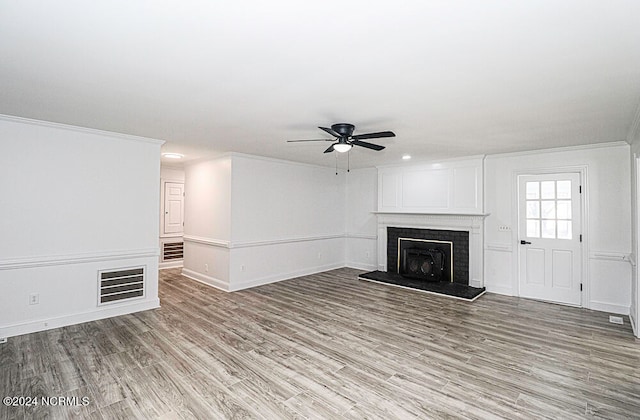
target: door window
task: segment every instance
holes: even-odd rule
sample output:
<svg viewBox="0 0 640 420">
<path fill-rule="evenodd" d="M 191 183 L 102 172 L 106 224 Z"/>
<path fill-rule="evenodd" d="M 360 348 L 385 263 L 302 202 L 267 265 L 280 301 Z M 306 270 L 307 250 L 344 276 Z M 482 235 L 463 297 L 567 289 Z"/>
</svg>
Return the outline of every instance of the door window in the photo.
<svg viewBox="0 0 640 420">
<path fill-rule="evenodd" d="M 532 181 L 526 182 L 526 235 L 530 238 L 561 239 L 572 240 L 572 223 L 571 198 L 572 180 L 551 180 L 549 181 Z"/>
</svg>

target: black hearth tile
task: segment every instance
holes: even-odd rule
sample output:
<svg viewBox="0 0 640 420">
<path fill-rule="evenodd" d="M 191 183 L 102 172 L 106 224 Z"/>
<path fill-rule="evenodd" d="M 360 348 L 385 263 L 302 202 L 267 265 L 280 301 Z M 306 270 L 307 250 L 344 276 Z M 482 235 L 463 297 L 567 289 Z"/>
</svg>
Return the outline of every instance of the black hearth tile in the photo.
<svg viewBox="0 0 640 420">
<path fill-rule="evenodd" d="M 359 275 L 359 279 L 374 281 L 434 293 L 450 296 L 466 300 L 473 300 L 485 291 L 485 288 L 477 288 L 457 283 L 447 282 L 430 282 L 407 278 L 395 273 L 378 271 L 374 271 Z"/>
</svg>

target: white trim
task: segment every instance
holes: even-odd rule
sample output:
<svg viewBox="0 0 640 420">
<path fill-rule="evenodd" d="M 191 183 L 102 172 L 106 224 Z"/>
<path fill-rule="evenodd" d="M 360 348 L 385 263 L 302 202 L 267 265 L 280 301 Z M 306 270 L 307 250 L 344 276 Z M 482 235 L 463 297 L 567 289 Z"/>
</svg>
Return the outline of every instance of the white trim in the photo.
<svg viewBox="0 0 640 420">
<path fill-rule="evenodd" d="M 640 331 L 638 331 L 638 328 L 635 321 L 633 314 L 629 313 L 628 317 L 629 315 L 630 322 L 634 336 L 639 337 L 640 339 Z"/>
<path fill-rule="evenodd" d="M 445 216 L 455 220 L 466 220 L 471 217 L 478 217 L 483 219 L 489 216 L 491 213 L 457 213 L 453 211 L 439 212 L 410 212 L 406 211 L 384 212 L 380 212 L 376 211 L 372 214 L 379 215 L 410 215 L 429 216 L 433 216 L 438 217 Z"/>
<path fill-rule="evenodd" d="M 638 266 L 637 265 L 637 262 L 634 254 L 633 253 L 629 253 L 631 254 L 628 254 L 628 262 L 634 267 Z"/>
<path fill-rule="evenodd" d="M 183 234 L 181 233 L 172 234 L 174 233 L 170 234 L 161 234 L 159 237 L 161 241 L 166 242 L 166 240 L 170 240 L 178 238 L 182 240 Z"/>
<path fill-rule="evenodd" d="M 165 262 L 160 262 L 158 266 L 159 271 L 160 270 L 183 267 L 183 261 L 182 259 L 180 260 L 173 260 Z"/>
<path fill-rule="evenodd" d="M 375 264 L 370 264 L 352 261 L 348 261 L 345 263 L 345 267 L 350 268 L 368 271 L 376 271 L 377 269 L 377 265 Z"/>
<path fill-rule="evenodd" d="M 480 288 L 484 287 L 481 279 L 474 278 L 470 278 L 469 281 L 469 286 L 473 287 Z"/>
<path fill-rule="evenodd" d="M 640 139 L 640 102 L 639 102 L 635 112 L 634 117 L 630 126 L 626 138 L 626 142 L 631 145 L 636 139 Z"/>
<path fill-rule="evenodd" d="M 590 301 L 589 309 L 593 310 L 612 313 L 624 315 L 629 315 L 630 309 L 631 307 L 627 306 L 596 301 Z"/>
<path fill-rule="evenodd" d="M 283 273 L 263 277 L 248 281 L 232 284 L 230 286 L 229 291 L 233 292 L 254 287 L 295 278 L 314 274 L 336 269 L 342 268 L 345 266 L 342 262 L 337 264 L 331 264 L 302 269 L 282 274 Z"/>
<path fill-rule="evenodd" d="M 263 161 L 275 163 L 286 164 L 290 165 L 297 166 L 309 167 L 319 169 L 327 169 L 334 170 L 333 166 L 329 166 L 299 162 L 281 159 L 268 157 L 249 154 L 242 153 L 238 152 L 229 152 L 224 155 L 235 157 L 239 157 L 243 158 Z M 329 139 L 326 141 L 334 141 Z"/>
<path fill-rule="evenodd" d="M 486 290 L 487 292 L 492 293 L 509 296 L 516 296 L 514 293 L 512 288 L 507 286 L 499 286 L 488 284 L 487 283 Z"/>
<path fill-rule="evenodd" d="M 533 155 L 533 154 L 554 153 L 568 151 L 586 150 L 604 148 L 622 146 L 628 147 L 629 144 L 625 141 L 615 141 L 611 142 L 606 142 L 590 144 L 570 146 L 554 147 L 556 148 L 537 149 L 513 152 L 491 154 L 486 156 L 487 159 L 496 158 L 511 157 Z"/>
<path fill-rule="evenodd" d="M 0 270 L 7 270 L 59 265 L 93 263 L 93 262 L 156 257 L 160 255 L 158 248 L 148 248 L 146 249 L 138 249 L 91 253 L 60 255 L 40 256 L 14 259 L 0 260 Z"/>
<path fill-rule="evenodd" d="M 349 239 L 360 239 L 377 240 L 377 235 L 373 235 L 354 233 L 346 233 L 344 236 Z"/>
<path fill-rule="evenodd" d="M 607 260 L 619 262 L 631 262 L 631 258 L 632 260 L 631 254 L 617 252 L 601 251 L 593 251 L 589 253 L 589 259 L 603 260 Z"/>
<path fill-rule="evenodd" d="M 54 122 L 32 119 L 4 114 L 0 114 L 0 121 L 5 121 L 24 124 L 41 126 L 44 127 L 78 132 L 88 134 L 103 136 L 113 137 L 125 140 L 161 145 L 166 142 L 163 140 L 155 139 L 127 134 L 89 128 Z"/>
<path fill-rule="evenodd" d="M 190 279 L 201 283 L 214 288 L 228 292 L 229 291 L 229 287 L 228 283 L 222 280 L 209 276 L 205 275 L 189 269 L 183 268 L 182 271 L 182 275 Z"/>
<path fill-rule="evenodd" d="M 488 244 L 485 244 L 485 250 L 495 251 L 500 252 L 513 252 L 513 248 L 511 244 L 490 243 L 486 243 Z"/>
<path fill-rule="evenodd" d="M 230 248 L 230 241 L 211 238 L 202 237 L 190 235 L 183 235 L 183 242 L 197 243 L 217 247 L 226 248 Z"/>
<path fill-rule="evenodd" d="M 484 160 L 487 155 L 480 155 L 475 155 L 456 157 L 444 159 L 430 160 L 421 160 L 423 159 L 416 160 L 412 159 L 411 164 L 407 166 L 407 163 L 398 163 L 383 165 L 378 165 L 374 167 L 379 169 L 394 168 L 405 168 L 408 166 L 427 166 L 435 164 L 450 163 L 463 162 L 476 159 L 480 159 Z"/>
<path fill-rule="evenodd" d="M 220 154 L 204 157 L 194 159 L 184 162 L 184 166 L 228 158 L 237 157 L 276 163 L 307 167 L 319 169 L 327 169 L 334 170 L 333 166 L 330 166 L 293 161 L 281 159 L 236 152 L 225 152 Z"/>
<path fill-rule="evenodd" d="M 0 327 L 0 337 L 9 337 L 47 330 L 102 319 L 153 309 L 160 307 L 160 302 L 158 298 L 132 303 L 124 303 L 117 306 L 100 307 L 95 310 L 79 313 L 52 318 L 44 319 L 13 325 Z"/>
<path fill-rule="evenodd" d="M 233 242 L 189 235 L 184 235 L 182 239 L 186 242 L 191 242 L 230 249 L 255 247 L 273 245 L 302 242 L 328 240 L 341 239 L 345 238 L 345 234 L 334 234 L 332 235 L 312 236 L 296 237 L 273 239 L 269 240 L 251 241 L 245 241 Z"/>
<path fill-rule="evenodd" d="M 413 288 L 408 287 L 391 283 L 383 282 L 365 278 L 358 277 L 359 280 L 377 283 L 380 284 L 404 289 L 418 292 L 430 294 L 443 297 L 460 300 L 468 302 L 473 302 L 480 297 L 486 293 L 486 290 L 482 292 L 478 295 L 472 299 L 469 299 L 453 296 L 440 293 Z"/>
<path fill-rule="evenodd" d="M 346 236 L 343 234 L 335 234 L 334 235 L 314 236 L 296 237 L 277 239 L 271 240 L 253 241 L 232 242 L 229 247 L 233 249 L 238 248 L 242 248 L 263 246 L 272 245 L 291 243 L 314 241 L 337 239 L 342 239 Z"/>
</svg>

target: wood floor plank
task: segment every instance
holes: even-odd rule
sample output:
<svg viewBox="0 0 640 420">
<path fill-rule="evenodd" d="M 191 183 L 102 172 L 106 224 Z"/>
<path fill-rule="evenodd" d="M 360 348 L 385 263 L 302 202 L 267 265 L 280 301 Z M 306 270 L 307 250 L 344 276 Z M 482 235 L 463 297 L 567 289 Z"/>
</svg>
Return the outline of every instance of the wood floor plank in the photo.
<svg viewBox="0 0 640 420">
<path fill-rule="evenodd" d="M 612 325 L 604 313 L 487 293 L 473 304 L 358 280 L 359 270 L 339 269 L 229 294 L 182 277 L 178 268 L 160 271 L 159 292 L 162 308 L 18 337 L 0 346 L 0 392 L 5 396 L 90 397 L 89 406 L 59 407 L 0 407 L 0 419 L 46 418 L 154 418 L 165 419 L 210 418 L 266 419 L 367 418 L 396 419 L 427 418 L 511 419 L 640 418 L 640 340 L 633 337 L 629 324 Z"/>
</svg>

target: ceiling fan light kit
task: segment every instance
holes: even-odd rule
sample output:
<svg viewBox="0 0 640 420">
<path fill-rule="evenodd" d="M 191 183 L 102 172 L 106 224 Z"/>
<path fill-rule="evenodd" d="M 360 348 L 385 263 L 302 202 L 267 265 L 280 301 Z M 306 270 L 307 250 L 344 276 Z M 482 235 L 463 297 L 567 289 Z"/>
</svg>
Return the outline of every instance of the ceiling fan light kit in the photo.
<svg viewBox="0 0 640 420">
<path fill-rule="evenodd" d="M 369 139 L 391 137 L 395 137 L 395 133 L 388 131 L 379 132 L 356 135 L 352 135 L 356 127 L 352 124 L 346 123 L 340 123 L 331 125 L 331 128 L 323 127 L 317 127 L 334 137 L 334 139 L 322 139 L 300 140 L 289 140 L 288 142 L 326 141 L 335 142 L 323 152 L 330 153 L 334 151 L 340 153 L 344 153 L 350 151 L 354 145 L 377 151 L 384 150 L 384 146 L 362 141 L 362 139 Z"/>
<path fill-rule="evenodd" d="M 345 142 L 343 143 L 340 142 L 332 146 L 335 151 L 339 153 L 344 153 L 349 151 L 352 147 L 352 145 Z"/>
</svg>

